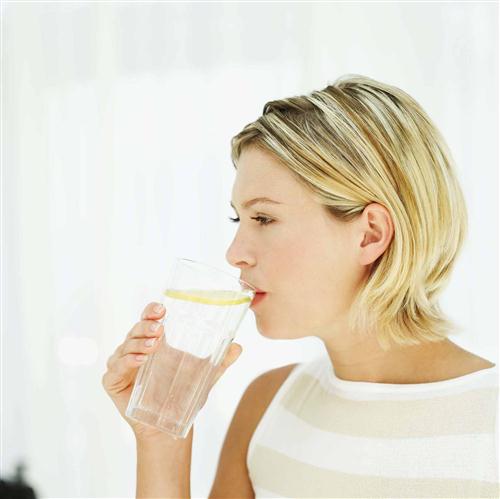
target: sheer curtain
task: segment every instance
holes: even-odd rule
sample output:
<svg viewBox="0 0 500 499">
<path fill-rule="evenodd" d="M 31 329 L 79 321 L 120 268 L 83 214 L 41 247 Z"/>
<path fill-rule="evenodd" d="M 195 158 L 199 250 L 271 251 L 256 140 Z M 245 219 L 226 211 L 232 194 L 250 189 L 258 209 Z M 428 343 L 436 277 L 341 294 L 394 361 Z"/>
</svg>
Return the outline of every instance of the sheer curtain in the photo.
<svg viewBox="0 0 500 499">
<path fill-rule="evenodd" d="M 498 187 L 498 5 L 494 3 L 114 3 L 38 3 L 7 3 L 2 6 L 2 401 L 1 477 L 8 477 L 20 460 L 27 464 L 26 477 L 40 497 L 133 497 L 135 493 L 135 447 L 132 434 L 100 386 L 106 362 L 150 301 L 158 300 L 174 255 L 197 259 L 231 270 L 224 256 L 236 229 L 227 222 L 234 172 L 229 156 L 229 139 L 245 125 L 259 116 L 266 101 L 321 88 L 344 73 L 360 73 L 400 87 L 417 99 L 441 129 L 455 157 L 469 208 L 469 237 L 452 280 L 442 299 L 443 308 L 466 329 L 455 340 L 468 349 L 497 363 Z M 244 353 L 214 388 L 195 424 L 192 476 L 192 497 L 206 497 L 212 484 L 220 448 L 232 414 L 245 387 L 256 375 L 279 365 L 306 360 L 318 354 L 323 346 L 315 339 L 273 341 L 260 337 L 250 311 L 237 334 Z"/>
</svg>

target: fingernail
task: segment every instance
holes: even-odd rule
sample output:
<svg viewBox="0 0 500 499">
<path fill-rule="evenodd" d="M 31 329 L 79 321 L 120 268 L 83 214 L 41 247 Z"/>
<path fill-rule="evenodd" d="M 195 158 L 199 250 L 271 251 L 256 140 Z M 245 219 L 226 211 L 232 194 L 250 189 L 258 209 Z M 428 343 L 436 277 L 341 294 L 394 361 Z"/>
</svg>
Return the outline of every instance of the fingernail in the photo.
<svg viewBox="0 0 500 499">
<path fill-rule="evenodd" d="M 157 322 L 154 322 L 150 324 L 150 330 L 152 331 L 156 331 L 160 326 L 161 325 Z"/>
<path fill-rule="evenodd" d="M 156 313 L 160 313 L 162 312 L 164 307 L 163 306 L 162 304 L 159 304 L 154 307 L 154 312 Z"/>
<path fill-rule="evenodd" d="M 145 346 L 149 347 L 153 345 L 156 341 L 156 339 L 149 339 L 145 341 Z"/>
</svg>

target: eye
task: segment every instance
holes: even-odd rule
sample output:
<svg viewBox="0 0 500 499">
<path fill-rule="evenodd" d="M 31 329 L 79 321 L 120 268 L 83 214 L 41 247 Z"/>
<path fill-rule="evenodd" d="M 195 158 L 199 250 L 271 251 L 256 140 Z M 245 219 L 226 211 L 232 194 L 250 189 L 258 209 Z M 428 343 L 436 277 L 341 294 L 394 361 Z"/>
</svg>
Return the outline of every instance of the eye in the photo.
<svg viewBox="0 0 500 499">
<path fill-rule="evenodd" d="M 268 225 L 272 223 L 273 221 L 273 220 L 267 217 L 259 216 L 255 217 L 251 217 L 251 219 L 258 221 L 260 225 Z"/>
<path fill-rule="evenodd" d="M 256 216 L 258 217 L 251 217 L 251 219 L 258 221 L 261 226 L 265 225 L 269 225 L 275 221 L 271 219 L 266 217 L 260 216 Z M 240 218 L 233 218 L 229 217 L 229 220 L 234 223 L 236 223 L 240 222 Z"/>
</svg>

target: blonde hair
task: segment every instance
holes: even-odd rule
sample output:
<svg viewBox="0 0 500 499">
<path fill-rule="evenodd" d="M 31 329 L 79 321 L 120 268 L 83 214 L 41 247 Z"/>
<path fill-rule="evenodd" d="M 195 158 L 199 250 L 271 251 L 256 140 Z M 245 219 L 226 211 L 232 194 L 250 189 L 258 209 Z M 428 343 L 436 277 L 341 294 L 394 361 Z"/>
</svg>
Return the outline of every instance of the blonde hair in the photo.
<svg viewBox="0 0 500 499">
<path fill-rule="evenodd" d="M 394 236 L 386 250 L 375 262 L 368 277 L 356 296 L 349 311 L 349 326 L 351 330 L 374 332 L 383 350 L 389 350 L 391 341 L 398 345 L 414 345 L 429 341 L 440 341 L 461 328 L 444 315 L 436 299 L 447 283 L 465 238 L 467 229 L 467 212 L 464 197 L 457 178 L 453 159 L 442 135 L 420 105 L 401 89 L 361 75 L 350 74 L 342 76 L 322 90 L 303 95 L 266 102 L 261 117 L 246 126 L 231 141 L 231 157 L 235 167 L 243 148 L 253 145 L 272 153 L 314 197 L 336 220 L 348 222 L 359 216 L 367 205 L 373 202 L 382 204 L 390 213 L 394 226 Z"/>
</svg>

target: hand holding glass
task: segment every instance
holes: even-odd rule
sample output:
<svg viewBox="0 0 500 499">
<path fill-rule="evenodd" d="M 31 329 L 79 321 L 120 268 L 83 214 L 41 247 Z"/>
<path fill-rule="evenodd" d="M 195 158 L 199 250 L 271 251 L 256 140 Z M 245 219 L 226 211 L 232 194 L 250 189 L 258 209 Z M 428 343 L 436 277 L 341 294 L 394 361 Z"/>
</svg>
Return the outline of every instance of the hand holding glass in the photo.
<svg viewBox="0 0 500 499">
<path fill-rule="evenodd" d="M 213 383 L 214 376 L 255 294 L 255 287 L 221 270 L 192 260 L 177 258 L 164 293 L 163 303 L 166 310 L 162 343 L 139 370 L 126 412 L 126 416 L 141 423 L 147 424 L 167 433 L 176 438 L 186 438 L 197 414 L 204 404 Z"/>
</svg>

